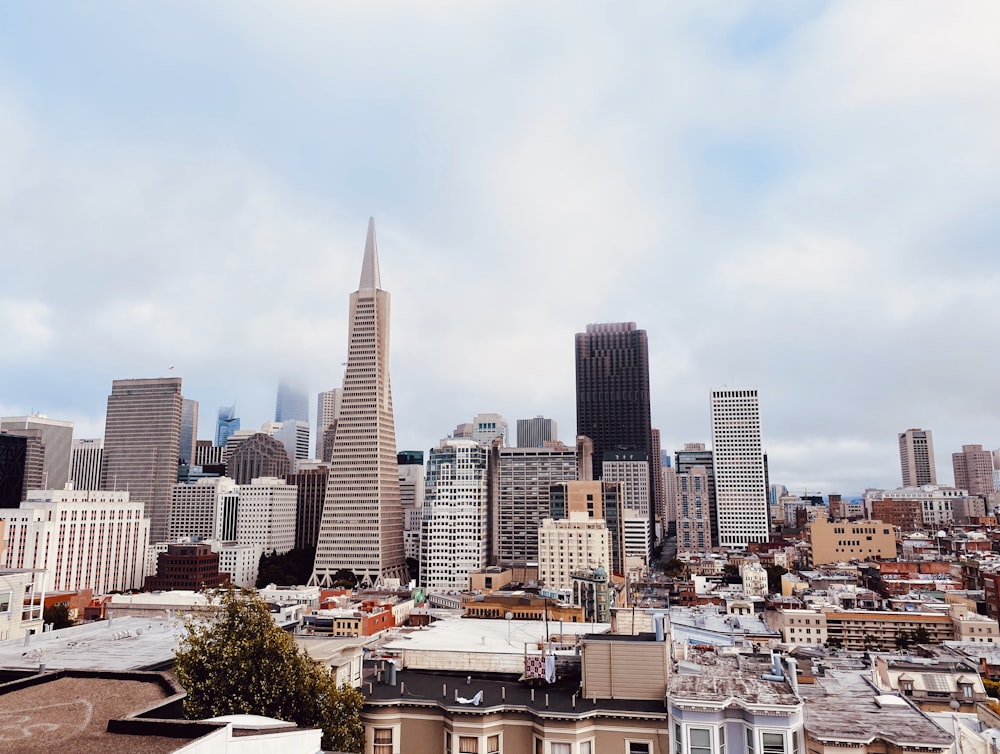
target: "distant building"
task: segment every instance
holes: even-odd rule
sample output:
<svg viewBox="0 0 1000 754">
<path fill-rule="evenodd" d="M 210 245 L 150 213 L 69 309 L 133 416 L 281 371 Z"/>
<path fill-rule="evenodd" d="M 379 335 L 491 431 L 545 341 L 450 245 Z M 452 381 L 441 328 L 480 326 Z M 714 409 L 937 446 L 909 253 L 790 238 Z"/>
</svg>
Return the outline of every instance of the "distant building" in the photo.
<svg viewBox="0 0 1000 754">
<path fill-rule="evenodd" d="M 257 477 L 285 477 L 291 470 L 287 449 L 280 441 L 264 433 L 255 433 L 248 439 L 241 442 L 231 454 L 226 465 L 226 475 L 234 480 L 238 484 L 247 484 Z"/>
<path fill-rule="evenodd" d="M 169 544 L 166 552 L 158 554 L 156 573 L 146 578 L 145 585 L 146 591 L 187 590 L 196 591 L 227 586 L 231 579 L 230 574 L 219 572 L 219 556 L 208 544 Z"/>
<path fill-rule="evenodd" d="M 227 506 L 227 498 L 234 500 L 238 498 L 237 485 L 233 479 L 226 477 L 202 478 L 193 484 L 176 483 L 172 492 L 171 516 L 169 531 L 169 540 L 186 537 L 213 538 L 217 536 L 217 528 L 220 512 Z"/>
<path fill-rule="evenodd" d="M 177 477 L 183 403 L 180 378 L 114 380 L 108 400 L 104 446 L 104 464 L 101 487 L 106 490 L 128 490 L 132 500 L 144 502 L 146 514 L 150 520 L 150 541 L 163 541 L 168 535 L 172 489 Z"/>
<path fill-rule="evenodd" d="M 444 439 L 430 451 L 427 465 L 421 530 L 420 585 L 432 589 L 466 589 L 470 574 L 486 566 L 488 554 L 487 543 L 487 449 L 472 439 Z"/>
<path fill-rule="evenodd" d="M 299 421 L 309 424 L 308 396 L 306 391 L 297 385 L 286 379 L 282 379 L 279 383 L 277 393 L 274 421 L 280 423 L 288 421 Z"/>
<path fill-rule="evenodd" d="M 396 454 L 399 473 L 400 496 L 404 519 L 404 546 L 406 558 L 420 561 L 420 547 L 422 511 L 425 492 L 425 474 L 422 451 L 404 451 Z"/>
<path fill-rule="evenodd" d="M 240 429 L 240 419 L 235 414 L 235 405 L 231 406 L 218 408 L 218 414 L 215 441 L 215 446 L 224 447 L 227 445 L 228 438 L 236 431 Z"/>
<path fill-rule="evenodd" d="M 518 419 L 516 443 L 518 448 L 530 448 L 543 446 L 545 442 L 558 440 L 557 431 L 557 422 L 553 419 L 547 419 L 540 415 L 531 419 Z"/>
<path fill-rule="evenodd" d="M 695 467 L 704 467 L 707 480 L 708 508 L 711 524 L 710 539 L 713 546 L 718 545 L 718 536 L 716 514 L 716 499 L 714 473 L 713 451 L 707 450 L 704 443 L 685 443 L 683 449 L 675 451 L 675 466 L 677 475 L 688 473 Z"/>
<path fill-rule="evenodd" d="M 902 532 L 912 532 L 930 528 L 939 528 L 950 525 L 954 519 L 955 503 L 969 496 L 968 490 L 932 485 L 924 485 L 923 487 L 888 490 L 867 489 L 863 498 L 866 516 L 896 525 Z"/>
<path fill-rule="evenodd" d="M 342 389 L 335 388 L 318 393 L 317 408 L 315 458 L 328 462 L 332 453 L 332 443 L 343 395 Z M 327 441 L 329 432 L 329 442 Z"/>
<path fill-rule="evenodd" d="M 131 502 L 129 492 L 64 490 L 32 490 L 20 509 L 5 511 L 7 548 L 0 554 L 2 567 L 21 569 L 44 569 L 43 586 L 45 591 L 91 589 L 96 594 L 143 588 L 150 522 L 144 515 L 144 503 L 137 501 Z"/>
<path fill-rule="evenodd" d="M 540 581 L 548 588 L 570 591 L 573 585 L 572 573 L 600 567 L 607 568 L 611 560 L 610 536 L 604 520 L 591 518 L 584 512 L 572 512 L 567 519 L 558 520 L 548 519 L 544 520 L 538 531 L 539 553 L 538 561 Z"/>
<path fill-rule="evenodd" d="M 754 388 L 722 388 L 711 391 L 711 402 L 714 478 L 716 497 L 716 513 L 719 543 L 722 547 L 743 548 L 752 542 L 767 542 L 769 538 L 768 496 L 765 459 L 762 445 L 758 391 Z"/>
<path fill-rule="evenodd" d="M 287 484 L 284 478 L 262 477 L 253 479 L 249 484 L 238 485 L 236 498 L 225 496 L 216 529 L 216 537 L 225 541 L 260 545 L 266 553 L 275 552 L 281 554 L 295 547 L 297 492 L 296 486 Z"/>
<path fill-rule="evenodd" d="M 195 448 L 197 443 L 198 421 L 198 412 L 199 406 L 198 401 L 185 398 L 182 403 L 182 410 L 179 451 L 179 460 L 189 466 L 195 465 Z"/>
<path fill-rule="evenodd" d="M 711 527 L 711 511 L 709 501 L 709 479 L 706 467 L 694 465 L 676 475 L 676 537 L 678 551 L 706 552 L 712 549 Z"/>
<path fill-rule="evenodd" d="M 297 502 L 295 548 L 316 548 L 329 476 L 330 466 L 326 463 L 318 462 L 308 467 L 302 467 L 286 476 L 286 481 L 297 488 Z"/>
<path fill-rule="evenodd" d="M 507 446 L 508 430 L 508 422 L 502 415 L 495 413 L 485 413 L 476 415 L 471 424 L 470 438 L 489 448 L 495 439 L 501 438 L 501 447 Z"/>
<path fill-rule="evenodd" d="M 573 512 L 584 512 L 590 518 L 603 520 L 609 532 L 610 562 L 608 566 L 609 573 L 622 579 L 626 573 L 626 556 L 625 511 L 622 499 L 622 491 L 620 483 L 597 481 L 568 481 L 553 484 L 550 490 L 550 508 L 551 518 L 555 520 L 568 519 Z"/>
<path fill-rule="evenodd" d="M 73 427 L 73 422 L 51 419 L 44 415 L 37 414 L 29 416 L 7 417 L 0 419 L 0 430 L 16 433 L 21 430 L 36 429 L 40 431 L 40 439 L 44 449 L 43 474 L 42 485 L 48 489 L 62 489 L 70 479 L 70 468 Z"/>
<path fill-rule="evenodd" d="M 95 490 L 100 489 L 101 468 L 103 463 L 104 441 L 102 437 L 94 439 L 73 439 L 71 454 L 71 479 L 74 489 L 83 490 Z"/>
<path fill-rule="evenodd" d="M 982 445 L 963 445 L 961 452 L 952 454 L 954 477 L 956 487 L 968 490 L 969 494 L 980 497 L 987 501 L 991 500 L 995 492 L 993 477 L 993 457 L 991 452 L 983 449 Z"/>
<path fill-rule="evenodd" d="M 27 455 L 27 438 L 21 435 L 16 435 L 0 431 L 0 508 L 17 508 L 25 495 L 25 470 Z"/>
<path fill-rule="evenodd" d="M 932 436 L 931 431 L 917 428 L 911 428 L 898 435 L 902 483 L 902 487 L 917 487 L 929 484 L 937 485 Z"/>
</svg>

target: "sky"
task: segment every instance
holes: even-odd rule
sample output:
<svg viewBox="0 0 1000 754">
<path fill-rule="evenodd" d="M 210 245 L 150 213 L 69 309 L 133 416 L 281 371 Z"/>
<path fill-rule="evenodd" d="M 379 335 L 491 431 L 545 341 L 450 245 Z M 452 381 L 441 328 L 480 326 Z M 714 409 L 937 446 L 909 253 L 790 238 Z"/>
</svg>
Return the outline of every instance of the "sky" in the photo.
<svg viewBox="0 0 1000 754">
<path fill-rule="evenodd" d="M 771 479 L 795 492 L 857 494 L 867 487 L 899 486 L 898 433 L 912 426 L 933 430 L 939 483 L 952 483 L 950 454 L 969 442 L 1000 449 L 997 334 L 1000 321 L 1000 4 L 882 0 L 662 3 L 258 0 L 28 3 L 0 0 L 0 411 L 74 420 L 76 437 L 100 437 L 112 379 L 180 375 L 185 396 L 200 401 L 200 438 L 212 438 L 217 407 L 235 403 L 245 429 L 272 419 L 278 379 L 287 374 L 314 393 L 340 385 L 346 353 L 348 296 L 358 285 L 368 216 L 375 216 L 383 287 L 392 294 L 391 372 L 398 448 L 426 450 L 480 412 L 500 412 L 511 423 L 540 414 L 555 419 L 566 443 L 575 437 L 573 335 L 594 322 L 633 321 L 649 335 L 652 418 L 667 451 L 710 439 L 709 390 L 723 386 L 757 386 Z"/>
</svg>

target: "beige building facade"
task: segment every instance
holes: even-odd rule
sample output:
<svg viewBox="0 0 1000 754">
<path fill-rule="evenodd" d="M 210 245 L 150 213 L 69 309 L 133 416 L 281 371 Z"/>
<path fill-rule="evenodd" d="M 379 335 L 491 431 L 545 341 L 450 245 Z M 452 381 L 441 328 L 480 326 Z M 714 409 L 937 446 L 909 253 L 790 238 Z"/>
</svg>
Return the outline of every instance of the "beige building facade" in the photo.
<svg viewBox="0 0 1000 754">
<path fill-rule="evenodd" d="M 809 524 L 808 537 L 811 547 L 812 565 L 820 565 L 855 560 L 892 559 L 896 557 L 896 544 L 897 528 L 877 520 L 867 520 L 847 522 L 841 521 L 832 522 L 822 519 L 816 519 Z"/>
</svg>

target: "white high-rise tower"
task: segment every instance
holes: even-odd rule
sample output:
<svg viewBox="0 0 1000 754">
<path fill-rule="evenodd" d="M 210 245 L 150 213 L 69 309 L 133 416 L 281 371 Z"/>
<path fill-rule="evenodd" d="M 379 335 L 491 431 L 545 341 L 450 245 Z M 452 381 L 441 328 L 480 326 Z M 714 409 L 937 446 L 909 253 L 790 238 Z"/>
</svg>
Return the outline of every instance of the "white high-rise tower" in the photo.
<svg viewBox="0 0 1000 754">
<path fill-rule="evenodd" d="M 723 547 L 744 547 L 750 542 L 767 542 L 769 537 L 768 500 L 765 467 L 761 436 L 758 391 L 754 388 L 721 388 L 711 392 L 711 406 L 714 476 L 719 544 Z"/>
<path fill-rule="evenodd" d="M 364 581 L 376 582 L 391 578 L 406 580 L 403 540 L 403 526 L 389 370 L 389 329 L 390 295 L 381 288 L 374 222 L 370 218 L 359 289 L 350 296 L 348 355 L 343 384 L 343 393 L 334 437 L 329 480 L 318 540 L 312 583 L 327 586 L 338 571 L 348 570 Z"/>
</svg>

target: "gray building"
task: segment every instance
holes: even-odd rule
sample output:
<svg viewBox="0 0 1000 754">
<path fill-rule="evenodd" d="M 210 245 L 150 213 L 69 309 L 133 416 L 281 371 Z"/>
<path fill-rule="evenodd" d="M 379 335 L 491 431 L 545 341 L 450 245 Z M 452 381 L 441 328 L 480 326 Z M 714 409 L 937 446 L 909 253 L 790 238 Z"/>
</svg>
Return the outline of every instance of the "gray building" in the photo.
<svg viewBox="0 0 1000 754">
<path fill-rule="evenodd" d="M 35 429 L 40 432 L 39 438 L 44 448 L 43 474 L 42 487 L 48 489 L 63 489 L 70 478 L 70 467 L 73 427 L 73 422 L 50 419 L 43 415 L 35 415 L 30 416 L 8 417 L 0 419 L 0 429 L 13 433 L 23 430 Z"/>
<path fill-rule="evenodd" d="M 557 430 L 557 422 L 553 419 L 548 419 L 539 415 L 532 419 L 517 419 L 516 431 L 517 435 L 516 440 L 517 447 L 526 448 L 542 447 L 546 441 L 558 441 Z"/>
</svg>

